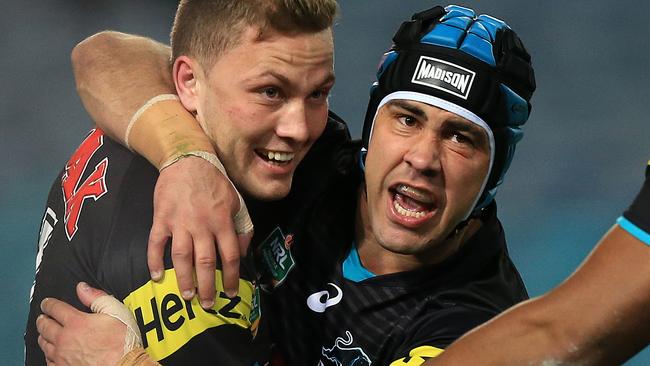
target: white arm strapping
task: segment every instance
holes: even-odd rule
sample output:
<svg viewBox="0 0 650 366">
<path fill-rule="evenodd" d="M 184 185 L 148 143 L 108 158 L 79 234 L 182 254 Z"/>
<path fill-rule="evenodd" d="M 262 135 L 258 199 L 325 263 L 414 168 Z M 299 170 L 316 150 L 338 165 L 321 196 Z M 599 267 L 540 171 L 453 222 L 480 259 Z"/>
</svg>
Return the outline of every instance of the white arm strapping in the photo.
<svg viewBox="0 0 650 366">
<path fill-rule="evenodd" d="M 93 301 L 90 307 L 94 313 L 109 315 L 126 325 L 127 329 L 124 342 L 124 351 L 123 355 L 125 355 L 137 347 L 142 347 L 142 342 L 138 326 L 136 321 L 130 310 L 121 302 L 112 296 L 108 295 L 103 295 Z"/>
<path fill-rule="evenodd" d="M 127 126 L 124 139 L 126 147 L 130 150 L 133 151 L 129 143 L 129 139 L 131 131 L 135 123 L 145 111 L 153 105 L 159 102 L 169 100 L 180 100 L 178 96 L 174 94 L 160 94 L 150 99 L 146 102 L 134 113 Z"/>
</svg>

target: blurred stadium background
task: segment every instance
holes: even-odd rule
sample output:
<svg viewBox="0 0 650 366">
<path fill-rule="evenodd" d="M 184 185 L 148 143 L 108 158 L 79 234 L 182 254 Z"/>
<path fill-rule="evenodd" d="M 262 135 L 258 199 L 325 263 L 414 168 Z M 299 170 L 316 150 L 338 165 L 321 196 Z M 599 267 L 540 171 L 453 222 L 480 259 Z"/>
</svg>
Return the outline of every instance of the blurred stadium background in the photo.
<svg viewBox="0 0 650 366">
<path fill-rule="evenodd" d="M 517 155 L 497 199 L 512 254 L 533 297 L 553 288 L 573 271 L 633 197 L 641 183 L 644 164 L 650 157 L 650 128 L 647 120 L 650 89 L 650 33 L 647 21 L 650 11 L 650 2 L 591 0 L 558 1 L 470 0 L 457 2 L 507 20 L 520 36 L 533 56 L 538 86 L 524 140 L 519 145 Z M 76 96 L 69 58 L 71 48 L 85 37 L 100 30 L 111 29 L 141 34 L 166 42 L 177 1 L 144 0 L 136 1 L 31 0 L 3 1 L 0 16 L 0 75 L 4 86 L 0 89 L 0 156 L 4 156 L 0 176 L 0 276 L 5 282 L 0 301 L 1 365 L 17 365 L 23 362 L 22 338 L 33 276 L 38 230 L 49 185 L 92 124 Z M 342 13 L 335 30 L 337 83 L 331 99 L 331 108 L 347 120 L 355 137 L 359 137 L 369 87 L 379 58 L 399 24 L 413 13 L 437 3 L 420 0 L 340 0 Z M 650 365 L 650 351 L 643 352 L 626 365 Z"/>
</svg>

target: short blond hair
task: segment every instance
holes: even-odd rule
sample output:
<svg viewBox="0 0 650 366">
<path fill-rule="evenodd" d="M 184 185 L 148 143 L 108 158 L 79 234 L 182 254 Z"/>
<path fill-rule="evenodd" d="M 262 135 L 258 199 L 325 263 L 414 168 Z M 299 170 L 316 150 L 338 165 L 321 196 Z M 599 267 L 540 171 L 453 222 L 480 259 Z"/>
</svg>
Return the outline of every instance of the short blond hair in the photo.
<svg viewBox="0 0 650 366">
<path fill-rule="evenodd" d="M 250 26 L 259 27 L 261 37 L 266 30 L 271 29 L 284 33 L 305 33 L 318 32 L 331 27 L 338 12 L 338 6 L 335 0 L 181 0 L 178 7 L 171 33 L 172 61 L 182 55 L 186 55 L 197 59 L 204 69 L 208 69 L 223 51 L 239 43 L 244 28 Z"/>
</svg>

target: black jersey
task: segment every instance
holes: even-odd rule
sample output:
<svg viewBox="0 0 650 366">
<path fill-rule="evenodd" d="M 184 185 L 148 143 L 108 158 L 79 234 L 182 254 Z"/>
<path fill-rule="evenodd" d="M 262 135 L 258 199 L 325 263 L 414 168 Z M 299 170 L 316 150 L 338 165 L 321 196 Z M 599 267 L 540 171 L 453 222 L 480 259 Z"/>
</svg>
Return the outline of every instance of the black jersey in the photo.
<svg viewBox="0 0 650 366">
<path fill-rule="evenodd" d="M 42 224 L 37 259 L 37 271 L 30 301 L 30 310 L 25 338 L 27 365 L 45 365 L 44 357 L 38 346 L 35 321 L 40 312 L 40 301 L 46 297 L 58 298 L 82 310 L 87 310 L 77 299 L 75 287 L 79 281 L 84 281 L 113 295 L 124 302 L 133 313 L 139 325 L 145 349 L 153 358 L 166 365 L 250 365 L 267 363 L 270 347 L 263 325 L 259 294 L 256 284 L 256 273 L 249 257 L 241 260 L 239 295 L 231 300 L 219 289 L 214 307 L 208 311 L 202 309 L 197 299 L 186 301 L 181 297 L 168 251 L 165 256 L 165 273 L 163 282 L 150 281 L 146 257 L 147 243 L 153 215 L 153 194 L 158 171 L 145 160 L 109 139 L 99 130 L 93 130 L 74 154 L 52 186 Z M 340 142 L 349 140 L 347 126 L 335 116 L 331 114 L 325 131 L 308 154 L 296 173 L 296 181 L 312 179 L 313 164 L 327 164 Z M 255 210 L 252 214 L 256 234 L 253 241 L 266 236 L 265 230 L 285 221 L 293 211 L 286 209 L 289 199 L 269 204 L 247 201 Z M 294 201 L 303 199 L 299 189 L 309 183 L 294 184 L 291 195 Z M 216 286 L 221 287 L 221 272 L 216 270 Z"/>
<path fill-rule="evenodd" d="M 517 271 L 508 256 L 502 228 L 496 216 L 496 206 L 492 205 L 485 216 L 482 228 L 453 256 L 441 264 L 412 271 L 379 276 L 375 276 L 361 266 L 353 243 L 354 237 L 355 206 L 360 178 L 358 173 L 335 179 L 306 206 L 298 219 L 288 226 L 276 229 L 261 246 L 259 255 L 267 277 L 273 281 L 271 331 L 281 355 L 273 364 L 354 366 L 365 365 L 418 365 L 435 356 L 461 335 L 527 297 L 525 288 Z"/>
<path fill-rule="evenodd" d="M 40 313 L 40 301 L 46 297 L 54 297 L 70 303 L 80 309 L 85 309 L 76 297 L 75 286 L 80 281 L 86 281 L 92 286 L 103 289 L 123 301 L 133 313 L 140 328 L 144 345 L 150 355 L 164 364 L 251 365 L 265 355 L 268 344 L 254 337 L 260 312 L 254 273 L 246 260 L 242 260 L 239 296 L 229 299 L 220 291 L 214 308 L 208 311 L 202 309 L 197 299 L 186 301 L 181 298 L 169 255 L 165 259 L 166 270 L 163 282 L 157 283 L 150 280 L 146 259 L 147 243 L 153 215 L 153 192 L 158 174 L 157 170 L 147 162 L 105 136 L 102 131 L 97 129 L 92 131 L 76 151 L 51 189 L 41 230 L 35 282 L 33 289 L 25 341 L 27 365 L 45 365 L 43 355 L 38 346 L 35 319 Z M 220 271 L 216 272 L 216 283 L 221 284 Z"/>
</svg>

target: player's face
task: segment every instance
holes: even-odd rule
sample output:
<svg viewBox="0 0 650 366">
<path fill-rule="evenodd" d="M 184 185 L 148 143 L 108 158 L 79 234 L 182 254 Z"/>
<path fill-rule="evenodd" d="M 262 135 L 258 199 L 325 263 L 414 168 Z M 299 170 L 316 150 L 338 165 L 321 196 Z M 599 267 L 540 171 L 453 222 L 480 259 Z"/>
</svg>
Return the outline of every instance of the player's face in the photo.
<svg viewBox="0 0 650 366">
<path fill-rule="evenodd" d="M 213 140 L 220 158 L 235 184 L 253 197 L 266 200 L 280 199 L 288 194 L 296 167 L 325 128 L 328 110 L 328 95 L 334 81 L 333 68 L 333 43 L 330 29 L 317 33 L 297 34 L 289 36 L 268 31 L 260 41 L 258 29 L 250 27 L 243 32 L 240 44 L 223 53 L 211 68 L 206 82 L 198 87 L 199 102 L 197 108 L 197 117 Z"/>
<path fill-rule="evenodd" d="M 393 100 L 379 109 L 367 155 L 365 169 L 368 215 L 372 235 L 381 248 L 379 253 L 399 253 L 424 259 L 435 258 L 445 240 L 471 209 L 489 170 L 490 149 L 487 133 L 479 126 L 453 113 L 419 102 L 404 100 Z"/>
</svg>

